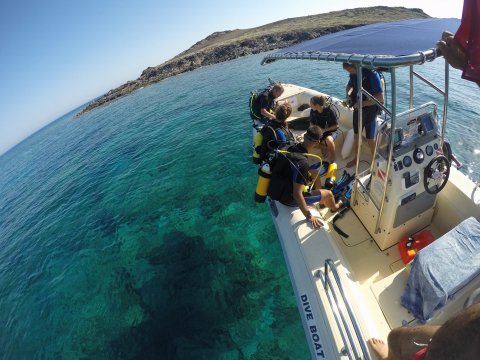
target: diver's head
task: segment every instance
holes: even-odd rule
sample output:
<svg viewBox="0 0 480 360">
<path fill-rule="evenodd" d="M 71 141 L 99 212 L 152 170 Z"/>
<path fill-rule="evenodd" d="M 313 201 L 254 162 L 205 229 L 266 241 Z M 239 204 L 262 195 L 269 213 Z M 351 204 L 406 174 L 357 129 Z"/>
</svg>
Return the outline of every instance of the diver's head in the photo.
<svg viewBox="0 0 480 360">
<path fill-rule="evenodd" d="M 305 134 L 304 135 L 304 143 L 305 147 L 310 148 L 319 148 L 321 145 L 322 140 L 323 142 L 323 134 L 322 130 L 319 126 L 315 125 L 311 125 L 307 130 Z"/>
<path fill-rule="evenodd" d="M 351 74 L 356 74 L 356 66 L 353 64 L 347 63 L 343 63 L 343 65 L 342 65 L 344 70 L 345 70 Z"/>
<path fill-rule="evenodd" d="M 278 105 L 275 110 L 275 117 L 278 122 L 283 123 L 285 122 L 287 118 L 291 115 L 292 111 L 292 106 L 288 103 L 285 103 Z"/>
<path fill-rule="evenodd" d="M 310 100 L 310 107 L 314 110 L 318 112 L 322 113 L 325 105 L 325 97 L 316 95 L 317 96 L 313 96 Z"/>
<path fill-rule="evenodd" d="M 284 87 L 279 83 L 275 83 L 272 88 L 271 91 L 271 92 L 275 99 L 276 98 L 280 97 L 283 93 L 284 91 Z"/>
</svg>

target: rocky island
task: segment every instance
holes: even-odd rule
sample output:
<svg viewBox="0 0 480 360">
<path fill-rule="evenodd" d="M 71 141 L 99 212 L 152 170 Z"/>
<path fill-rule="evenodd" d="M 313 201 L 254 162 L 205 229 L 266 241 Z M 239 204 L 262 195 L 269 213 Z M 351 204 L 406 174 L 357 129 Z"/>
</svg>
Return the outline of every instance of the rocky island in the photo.
<svg viewBox="0 0 480 360">
<path fill-rule="evenodd" d="M 146 68 L 136 80 L 130 81 L 110 91 L 92 102 L 77 115 L 77 117 L 97 107 L 108 103 L 120 97 L 128 94 L 140 88 L 160 81 L 166 78 L 173 76 L 205 66 L 235 59 L 244 56 L 287 47 L 300 42 L 338 31 L 373 23 L 418 18 L 429 18 L 421 9 L 409 9 L 402 7 L 392 7 L 378 6 L 376 7 L 350 9 L 315 15 L 287 19 L 250 29 L 239 29 L 213 33 L 195 44 L 187 50 L 160 65 Z"/>
</svg>

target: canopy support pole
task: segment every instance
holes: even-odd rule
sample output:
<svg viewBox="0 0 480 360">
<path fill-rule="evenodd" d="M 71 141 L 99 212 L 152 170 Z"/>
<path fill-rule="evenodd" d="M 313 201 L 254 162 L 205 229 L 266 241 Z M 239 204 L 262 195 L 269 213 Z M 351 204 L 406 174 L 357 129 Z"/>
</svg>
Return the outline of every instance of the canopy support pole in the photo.
<svg viewBox="0 0 480 360">
<path fill-rule="evenodd" d="M 409 66 L 410 82 L 410 93 L 409 104 L 409 108 L 410 110 L 413 109 L 413 103 L 414 87 L 413 82 L 414 78 L 413 76 L 414 74 L 413 65 L 411 65 Z"/>
<path fill-rule="evenodd" d="M 363 99 L 362 86 L 362 67 L 360 63 L 355 64 L 356 70 L 357 93 L 355 94 L 357 98 L 356 104 L 358 105 L 357 112 L 358 119 L 357 123 L 358 127 L 357 126 L 358 131 L 354 136 L 356 135 L 358 140 L 357 142 L 356 157 L 355 176 L 357 179 L 355 182 L 356 188 L 354 192 L 354 196 L 353 203 L 357 204 L 358 191 L 359 171 L 360 157 L 362 142 L 362 135 L 363 131 L 362 122 L 363 121 L 362 114 Z"/>
<path fill-rule="evenodd" d="M 396 122 L 396 106 L 397 100 L 396 81 L 396 77 L 395 68 L 392 68 L 391 74 L 392 100 L 391 122 L 390 133 L 388 157 L 384 183 L 383 186 L 383 194 L 378 214 L 377 221 L 375 228 L 375 233 L 381 232 L 380 225 L 382 219 L 383 211 L 386 199 L 387 188 L 389 185 L 389 176 L 393 154 L 394 134 Z M 375 159 L 372 160 L 375 161 Z"/>
</svg>

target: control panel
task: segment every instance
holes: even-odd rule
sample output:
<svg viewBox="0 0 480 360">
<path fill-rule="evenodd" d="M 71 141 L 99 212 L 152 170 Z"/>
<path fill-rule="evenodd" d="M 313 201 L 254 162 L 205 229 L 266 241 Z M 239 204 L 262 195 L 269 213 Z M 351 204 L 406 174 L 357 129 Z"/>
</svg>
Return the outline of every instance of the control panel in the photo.
<svg viewBox="0 0 480 360">
<path fill-rule="evenodd" d="M 385 249 L 395 244 L 404 236 L 415 232 L 428 225 L 432 217 L 436 196 L 426 192 L 424 184 L 425 169 L 439 154 L 440 138 L 436 118 L 436 106 L 432 102 L 410 111 L 397 115 L 394 132 L 388 123 L 384 124 L 379 130 L 376 155 L 371 174 L 365 178 L 364 192 L 369 193 L 361 198 L 360 203 L 352 206 L 357 215 L 362 221 L 381 249 Z M 382 211 L 379 228 L 376 226 L 380 207 Z M 388 162 L 389 150 L 393 143 L 392 158 Z M 390 163 L 390 169 L 387 168 Z"/>
</svg>

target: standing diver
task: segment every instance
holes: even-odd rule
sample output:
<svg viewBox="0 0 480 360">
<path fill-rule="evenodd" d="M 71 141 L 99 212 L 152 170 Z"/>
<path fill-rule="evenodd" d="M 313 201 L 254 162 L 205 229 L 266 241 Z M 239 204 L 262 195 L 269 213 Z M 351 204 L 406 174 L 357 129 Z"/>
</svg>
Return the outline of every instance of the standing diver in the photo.
<svg viewBox="0 0 480 360">
<path fill-rule="evenodd" d="M 358 129 L 359 102 L 357 98 L 358 93 L 357 82 L 357 70 L 355 65 L 347 63 L 343 63 L 343 69 L 349 73 L 349 80 L 346 87 L 346 93 L 349 106 L 354 107 L 353 118 L 354 140 L 353 149 L 357 150 L 357 146 L 360 135 L 365 128 L 367 143 L 373 156 L 375 147 L 376 125 L 376 118 L 380 109 L 374 100 L 369 99 L 362 93 L 362 129 Z M 384 94 L 380 76 L 377 72 L 363 67 L 362 72 L 362 88 L 368 92 L 380 103 L 384 103 Z M 356 163 L 358 153 L 354 158 L 347 163 L 347 167 L 353 167 Z"/>
</svg>

